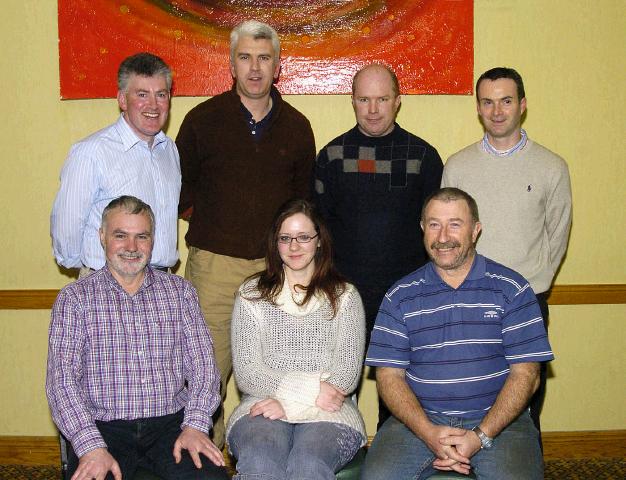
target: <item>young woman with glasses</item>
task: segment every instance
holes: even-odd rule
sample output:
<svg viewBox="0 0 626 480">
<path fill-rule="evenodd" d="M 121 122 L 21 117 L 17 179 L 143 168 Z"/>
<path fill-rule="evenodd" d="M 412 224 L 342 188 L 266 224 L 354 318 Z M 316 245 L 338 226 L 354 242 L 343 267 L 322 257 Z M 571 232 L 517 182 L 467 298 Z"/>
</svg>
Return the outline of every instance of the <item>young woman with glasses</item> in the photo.
<svg viewBox="0 0 626 480">
<path fill-rule="evenodd" d="M 238 293 L 232 320 L 232 347 L 235 378 L 243 399 L 231 416 L 227 428 L 227 439 L 231 452 L 237 459 L 237 480 L 253 475 L 255 479 L 335 479 L 335 473 L 349 462 L 366 440 L 363 420 L 350 395 L 357 387 L 361 372 L 365 332 L 362 302 L 355 288 L 344 280 L 333 266 L 330 234 L 311 203 L 303 200 L 287 202 L 278 212 L 268 234 L 265 259 L 266 269 L 244 282 Z"/>
</svg>

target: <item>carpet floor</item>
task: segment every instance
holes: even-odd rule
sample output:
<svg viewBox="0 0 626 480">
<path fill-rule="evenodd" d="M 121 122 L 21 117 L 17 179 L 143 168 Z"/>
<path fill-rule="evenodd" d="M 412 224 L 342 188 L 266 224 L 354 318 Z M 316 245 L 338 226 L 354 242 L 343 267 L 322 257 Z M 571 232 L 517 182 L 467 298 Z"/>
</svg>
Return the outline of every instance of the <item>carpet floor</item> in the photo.
<svg viewBox="0 0 626 480">
<path fill-rule="evenodd" d="M 626 480 L 626 459 L 622 458 L 614 459 L 587 459 L 565 460 L 552 460 L 546 462 L 545 475 L 545 480 Z M 5 480 L 60 480 L 60 468 L 52 466 L 0 465 L 0 479 Z"/>
</svg>

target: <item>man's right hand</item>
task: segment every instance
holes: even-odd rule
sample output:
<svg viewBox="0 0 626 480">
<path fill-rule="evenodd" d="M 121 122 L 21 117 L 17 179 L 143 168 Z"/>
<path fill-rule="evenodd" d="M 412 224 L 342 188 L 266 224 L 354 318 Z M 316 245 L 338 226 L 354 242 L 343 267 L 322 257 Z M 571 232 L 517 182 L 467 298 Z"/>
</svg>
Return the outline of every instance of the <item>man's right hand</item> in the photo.
<svg viewBox="0 0 626 480">
<path fill-rule="evenodd" d="M 97 448 L 86 453 L 80 458 L 78 468 L 70 480 L 104 480 L 109 470 L 113 475 L 115 480 L 122 480 L 122 476 L 121 471 L 117 462 L 106 448 Z"/>
</svg>

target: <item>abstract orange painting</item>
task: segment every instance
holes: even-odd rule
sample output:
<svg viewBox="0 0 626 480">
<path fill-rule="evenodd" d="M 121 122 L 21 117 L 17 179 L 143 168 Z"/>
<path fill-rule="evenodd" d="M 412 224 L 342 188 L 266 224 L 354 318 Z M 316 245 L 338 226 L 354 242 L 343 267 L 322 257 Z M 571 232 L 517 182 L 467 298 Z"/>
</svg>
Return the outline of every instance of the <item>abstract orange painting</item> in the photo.
<svg viewBox="0 0 626 480">
<path fill-rule="evenodd" d="M 174 70 L 173 93 L 178 96 L 213 95 L 230 88 L 232 84 L 228 66 L 229 32 L 238 22 L 253 18 L 270 24 L 279 32 L 282 48 L 282 67 L 278 87 L 284 94 L 349 94 L 353 73 L 364 64 L 377 61 L 390 65 L 398 75 L 403 93 L 418 94 L 471 94 L 473 78 L 473 0 L 172 0 L 58 0 L 61 98 L 68 99 L 114 97 L 116 93 L 116 72 L 120 62 L 127 56 L 142 51 L 149 51 L 162 57 Z"/>
</svg>

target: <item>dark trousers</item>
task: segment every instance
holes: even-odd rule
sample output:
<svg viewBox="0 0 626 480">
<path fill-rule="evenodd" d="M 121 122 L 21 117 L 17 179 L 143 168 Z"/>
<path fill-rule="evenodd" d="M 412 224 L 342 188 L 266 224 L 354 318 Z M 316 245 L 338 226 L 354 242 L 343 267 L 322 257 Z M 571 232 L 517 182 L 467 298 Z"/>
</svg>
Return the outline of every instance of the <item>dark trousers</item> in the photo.
<svg viewBox="0 0 626 480">
<path fill-rule="evenodd" d="M 371 335 L 380 306 L 389 286 L 383 286 L 357 285 L 357 289 L 362 299 L 364 307 L 366 323 L 366 351 L 369 344 Z M 381 397 L 378 394 L 378 416 L 377 431 L 382 425 L 391 415 L 391 414 Z M 372 376 L 375 375 L 375 368 L 371 367 L 370 371 Z"/>
<path fill-rule="evenodd" d="M 224 467 L 219 467 L 215 465 L 207 458 L 201 455 L 202 469 L 197 469 L 187 451 L 183 450 L 182 459 L 180 463 L 176 465 L 173 454 L 173 446 L 181 431 L 180 426 L 184 418 L 184 414 L 182 410 L 177 413 L 159 417 L 132 420 L 96 421 L 96 425 L 108 447 L 109 452 L 119 464 L 123 479 L 132 479 L 138 466 L 148 470 L 166 480 L 225 480 L 229 478 Z M 68 451 L 68 479 L 72 476 L 77 468 L 79 460 L 70 444 Z M 113 480 L 113 476 L 110 472 L 105 480 Z"/>
<path fill-rule="evenodd" d="M 540 383 L 537 390 L 531 399 L 529 406 L 530 408 L 530 415 L 536 428 L 539 432 L 539 437 L 540 445 L 542 445 L 540 422 L 540 416 L 546 394 L 547 372 L 547 363 L 543 361 L 540 365 Z M 547 333 L 548 329 L 549 313 L 549 309 L 547 300 L 550 293 L 550 291 L 536 294 L 537 300 L 540 307 L 544 323 L 544 327 Z"/>
</svg>

